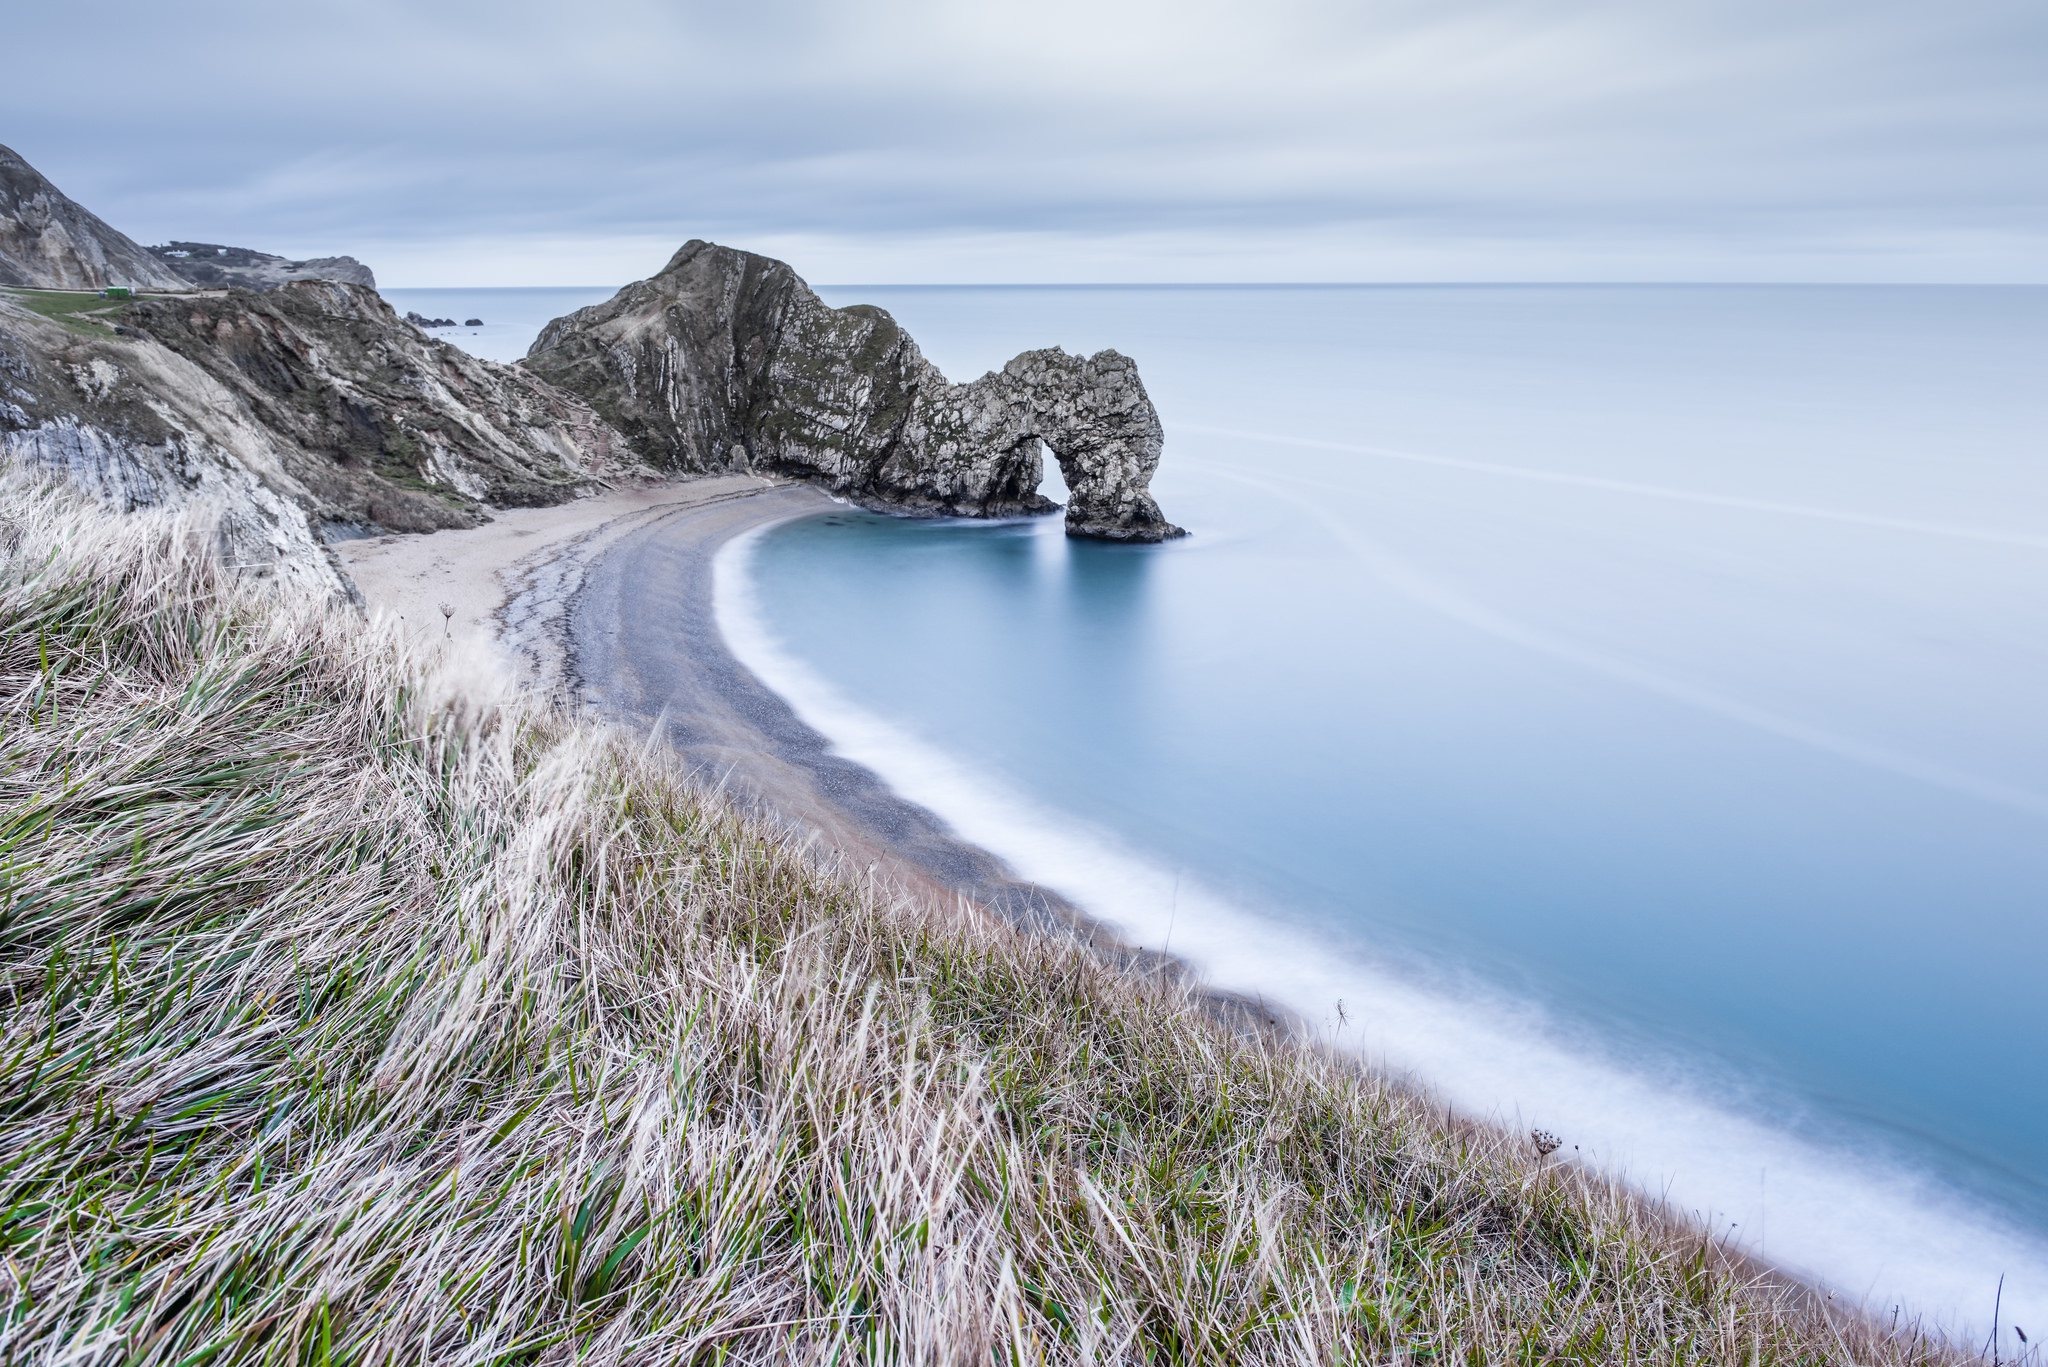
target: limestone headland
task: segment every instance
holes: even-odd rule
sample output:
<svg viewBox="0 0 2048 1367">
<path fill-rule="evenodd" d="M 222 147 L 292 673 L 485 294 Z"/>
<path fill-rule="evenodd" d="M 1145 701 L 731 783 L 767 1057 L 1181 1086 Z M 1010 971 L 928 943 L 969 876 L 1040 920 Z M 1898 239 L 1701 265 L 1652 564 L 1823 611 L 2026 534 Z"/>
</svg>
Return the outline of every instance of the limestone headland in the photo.
<svg viewBox="0 0 2048 1367">
<path fill-rule="evenodd" d="M 972 383 L 951 384 L 885 310 L 869 305 L 830 308 L 785 262 L 693 239 L 658 274 L 548 325 L 524 359 L 526 368 L 590 403 L 652 464 L 681 472 L 761 471 L 797 475 L 869 506 L 972 518 L 1049 512 L 1055 506 L 1040 493 L 1044 448 L 1051 448 L 1070 492 L 1065 521 L 1068 535 L 1122 542 L 1158 542 L 1185 534 L 1165 518 L 1148 489 L 1164 444 L 1161 424 L 1131 359 L 1110 349 L 1084 359 L 1056 348 L 1028 351 Z"/>
</svg>

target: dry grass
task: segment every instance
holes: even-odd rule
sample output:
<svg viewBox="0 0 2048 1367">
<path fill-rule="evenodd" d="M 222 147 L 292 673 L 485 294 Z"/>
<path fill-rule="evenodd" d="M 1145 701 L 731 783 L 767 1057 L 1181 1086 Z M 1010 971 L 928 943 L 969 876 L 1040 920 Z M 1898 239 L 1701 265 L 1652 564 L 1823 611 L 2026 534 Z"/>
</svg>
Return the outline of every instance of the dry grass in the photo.
<svg viewBox="0 0 2048 1367">
<path fill-rule="evenodd" d="M 1021 937 L 963 911 L 940 913 L 839 875 L 678 781 L 668 760 L 462 679 L 340 611 L 221 577 L 201 530 L 160 518 L 113 524 L 14 486 L 0 533 L 0 1245 L 0 1357 L 9 1362 L 1715 1362 L 1953 1362 L 1925 1340 L 1844 1321 L 1743 1269 L 1624 1192 L 1443 1115 L 1381 1080 L 1283 1039 L 1238 1034 L 1171 985 L 1122 977 L 1074 947 Z"/>
</svg>

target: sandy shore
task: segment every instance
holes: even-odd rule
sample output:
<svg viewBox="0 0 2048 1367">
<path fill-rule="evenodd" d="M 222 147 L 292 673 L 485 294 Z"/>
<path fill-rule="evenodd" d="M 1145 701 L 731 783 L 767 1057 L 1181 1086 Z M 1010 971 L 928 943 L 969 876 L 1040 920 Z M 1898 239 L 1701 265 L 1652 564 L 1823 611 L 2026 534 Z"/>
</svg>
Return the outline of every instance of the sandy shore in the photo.
<svg viewBox="0 0 2048 1367">
<path fill-rule="evenodd" d="M 646 485 L 546 509 L 508 510 L 482 528 L 344 542 L 335 549 L 372 610 L 398 617 L 425 640 L 451 640 L 458 648 L 496 653 L 531 686 L 639 731 L 657 733 L 684 757 L 695 777 L 855 864 L 927 892 L 960 893 L 1025 925 L 1057 925 L 1099 938 L 1068 902 L 1016 877 L 990 853 L 961 840 L 934 814 L 897 796 L 875 774 L 832 753 L 830 744 L 732 656 L 718 629 L 713 604 L 713 560 L 725 542 L 756 527 L 840 506 L 813 486 L 746 476 L 719 476 Z"/>
<path fill-rule="evenodd" d="M 499 653 L 530 684 L 559 697 L 567 681 L 566 614 L 586 569 L 621 535 L 681 510 L 744 497 L 780 486 L 774 480 L 733 475 L 641 484 L 555 507 L 504 510 L 482 527 L 429 534 L 398 534 L 340 543 L 333 548 L 371 610 L 398 618 L 424 640 L 449 640 L 466 650 Z"/>
<path fill-rule="evenodd" d="M 499 652 L 532 683 L 675 748 L 697 779 L 886 883 L 925 897 L 963 896 L 1021 926 L 1077 936 L 1122 967 L 1180 978 L 1220 1017 L 1248 1029 L 1298 1030 L 1301 1022 L 1265 1000 L 1209 987 L 1180 959 L 1131 945 L 1055 893 L 1019 879 L 994 855 L 959 838 L 935 813 L 899 797 L 874 773 L 833 753 L 831 744 L 731 654 L 717 625 L 712 570 L 719 548 L 754 528 L 843 506 L 811 485 L 746 476 L 722 476 L 652 484 L 549 509 L 509 511 L 480 529 L 346 543 L 336 549 L 371 608 L 398 616 L 428 639 L 450 638 L 464 647 Z M 1808 1285 L 1791 1274 L 1773 1271 L 1793 1287 Z"/>
</svg>

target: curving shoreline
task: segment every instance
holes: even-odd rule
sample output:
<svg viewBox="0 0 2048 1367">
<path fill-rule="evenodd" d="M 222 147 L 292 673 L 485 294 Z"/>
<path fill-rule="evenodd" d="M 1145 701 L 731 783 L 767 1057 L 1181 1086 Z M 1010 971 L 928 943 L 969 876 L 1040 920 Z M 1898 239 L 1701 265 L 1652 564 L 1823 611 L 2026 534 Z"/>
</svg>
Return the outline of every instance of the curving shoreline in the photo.
<svg viewBox="0 0 2048 1367">
<path fill-rule="evenodd" d="M 1542 1164 L 1509 1134 L 1456 1120 L 1372 1073 L 1207 1020 L 1197 1004 L 1055 937 L 1023 935 L 819 869 L 794 842 L 691 789 L 645 745 L 557 715 L 495 716 L 500 679 L 464 679 L 460 651 L 407 649 L 330 597 L 239 592 L 155 524 L 85 520 L 48 498 L 20 537 L 5 538 L 11 610 L 69 646 L 91 631 L 114 687 L 69 679 L 68 708 L 28 708 L 12 745 L 44 747 L 33 774 L 129 800 L 51 803 L 50 786 L 10 785 L 10 819 L 41 837 L 23 845 L 32 931 L 135 927 L 160 954 L 120 954 L 125 1010 L 168 1025 L 141 1035 L 30 993 L 12 1005 L 21 1035 L 86 1068 L 37 1070 L 66 1110 L 237 1097 L 228 1114 L 136 1144 L 82 1143 L 79 1125 L 17 1126 L 18 1164 L 62 1217 L 27 1223 L 22 1257 L 58 1267 L 10 1330 L 30 1347 L 208 1342 L 294 1349 L 328 1341 L 329 1321 L 279 1316 L 313 1284 L 337 1287 L 332 1332 L 368 1358 L 570 1340 L 586 1360 L 688 1359 L 728 1342 L 757 1358 L 856 1356 L 910 1325 L 934 1358 L 1141 1358 L 1253 1361 L 1589 1355 L 1616 1341 L 1661 1357 L 1913 1363 L 1960 1359 L 1923 1334 L 1841 1319 L 1658 1208 L 1572 1165 Z M 606 1284 L 601 1321 L 562 1306 L 563 1199 L 618 1173 L 625 1217 L 582 1245 L 629 1274 Z M 121 1268 L 100 1268 L 110 1189 L 153 1231 Z M 756 496 L 700 490 L 612 518 L 611 534 Z M 46 640 L 14 632 L 14 677 L 42 677 Z M 204 1299 L 223 1265 L 255 1279 L 231 1305 Z M 146 796 L 134 785 L 136 734 L 151 740 Z M 254 1147 L 271 1179 L 258 1194 L 240 1180 Z M 104 1313 L 122 1283 L 141 1284 L 134 1312 Z M 176 1175 L 151 1162 L 169 1141 L 187 1151 Z M 222 866 L 237 873 L 230 899 L 208 884 Z M 283 1114 L 294 1123 L 273 1141 L 256 1124 Z M 394 1312 L 382 1287 L 422 1288 Z M 865 1300 L 846 1314 L 847 1268 Z"/>
<path fill-rule="evenodd" d="M 945 900 L 962 895 L 1018 924 L 1079 935 L 1116 960 L 1180 975 L 1216 1008 L 1246 1021 L 1279 1021 L 1260 1001 L 1203 986 L 1183 961 L 1136 948 L 1062 897 L 1020 877 L 998 855 L 965 839 L 932 810 L 898 795 L 875 771 L 844 756 L 740 660 L 721 633 L 714 602 L 714 565 L 722 549 L 741 536 L 842 505 L 813 486 L 743 477 L 717 477 L 671 482 L 501 519 L 507 527 L 391 539 L 378 558 L 386 584 L 406 577 L 417 597 L 425 580 L 388 571 L 407 561 L 450 561 L 466 565 L 471 581 L 492 583 L 496 600 L 474 623 L 509 649 L 531 682 L 643 734 L 654 734 L 684 756 L 697 780 L 812 841 L 824 851 L 903 887 Z M 1396 1069 L 1411 1084 L 1432 1095 L 1434 1078 Z M 386 590 L 362 584 L 373 605 L 391 605 Z M 1804 1280 L 1781 1264 L 1770 1275 L 1786 1284 Z M 343 559 L 371 563 L 367 550 L 348 547 Z"/>
<path fill-rule="evenodd" d="M 423 641 L 445 640 L 513 669 L 529 687 L 663 740 L 682 754 L 696 779 L 759 814 L 821 843 L 842 858 L 930 896 L 964 896 L 1018 924 L 1075 933 L 1122 957 L 1164 967 L 1169 961 L 1120 944 L 1059 895 L 1015 876 L 995 855 L 961 839 L 934 813 L 897 795 L 871 770 L 833 754 L 831 744 L 733 656 L 719 630 L 713 602 L 713 565 L 719 550 L 734 538 L 778 522 L 841 506 L 812 485 L 747 476 L 707 476 L 638 485 L 553 508 L 507 510 L 481 528 L 343 542 L 334 549 L 372 609 L 402 618 Z"/>
<path fill-rule="evenodd" d="M 719 627 L 714 600 L 715 561 L 720 550 L 738 536 L 842 505 L 809 484 L 787 484 L 679 508 L 619 531 L 592 557 L 564 598 L 561 631 L 567 694 L 583 706 L 660 738 L 684 755 L 697 779 L 785 826 L 808 832 L 857 864 L 886 871 L 897 881 L 948 897 L 959 894 L 1019 925 L 1077 931 L 1099 943 L 1107 938 L 1065 898 L 1016 876 L 995 854 L 962 839 L 935 813 L 898 795 L 875 772 L 836 753 L 831 743 L 734 656 Z"/>
</svg>

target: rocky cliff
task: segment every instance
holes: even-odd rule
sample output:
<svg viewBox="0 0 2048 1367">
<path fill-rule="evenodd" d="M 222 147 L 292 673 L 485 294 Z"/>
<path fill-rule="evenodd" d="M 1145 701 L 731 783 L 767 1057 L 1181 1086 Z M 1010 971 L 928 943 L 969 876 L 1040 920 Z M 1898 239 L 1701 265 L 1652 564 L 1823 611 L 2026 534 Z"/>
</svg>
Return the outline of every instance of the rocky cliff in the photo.
<svg viewBox="0 0 2048 1367">
<path fill-rule="evenodd" d="M 44 316 L 27 306 L 51 297 L 0 295 L 0 458 L 54 475 L 123 510 L 207 498 L 223 506 L 222 553 L 232 564 L 312 578 L 344 591 L 322 543 L 336 535 L 474 525 L 495 506 L 550 504 L 572 498 L 620 475 L 641 471 L 625 440 L 582 402 L 517 369 L 476 359 L 404 325 L 372 290 L 341 284 L 301 283 L 262 293 L 137 300 L 109 313 Z"/>
<path fill-rule="evenodd" d="M 1147 487 L 1161 454 L 1162 428 L 1131 360 L 1111 350 L 1084 359 L 1056 349 L 1028 352 L 970 384 L 950 384 L 885 310 L 864 305 L 833 310 L 781 261 L 692 240 L 656 276 L 547 326 L 527 355 L 525 367 L 585 399 L 654 462 L 683 471 L 759 469 L 802 475 L 862 501 L 912 510 L 984 517 L 1050 510 L 1053 505 L 1039 493 L 1045 447 L 1057 458 L 1071 494 L 1065 521 L 1070 536 L 1148 543 L 1184 534 L 1161 514 Z"/>
<path fill-rule="evenodd" d="M 625 440 L 582 401 L 515 367 L 481 360 L 404 324 L 373 289 L 336 283 L 300 282 L 273 291 L 138 301 L 124 310 L 123 324 L 204 370 L 235 396 L 239 407 L 285 443 L 287 470 L 308 493 L 308 512 L 333 527 L 410 531 L 475 525 L 491 506 L 547 506 L 593 490 L 604 475 L 638 467 Z"/>
<path fill-rule="evenodd" d="M 0 145 L 0 285 L 73 290 L 96 290 L 110 284 L 161 290 L 183 290 L 191 287 L 161 260 L 63 194 L 13 150 Z"/>
<path fill-rule="evenodd" d="M 239 287 L 263 292 L 300 281 L 319 280 L 359 285 L 374 289 L 377 283 L 371 270 L 353 257 L 343 256 L 292 261 L 280 256 L 219 244 L 178 241 L 147 249 L 187 284 L 207 288 Z"/>
</svg>

